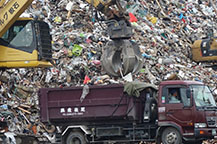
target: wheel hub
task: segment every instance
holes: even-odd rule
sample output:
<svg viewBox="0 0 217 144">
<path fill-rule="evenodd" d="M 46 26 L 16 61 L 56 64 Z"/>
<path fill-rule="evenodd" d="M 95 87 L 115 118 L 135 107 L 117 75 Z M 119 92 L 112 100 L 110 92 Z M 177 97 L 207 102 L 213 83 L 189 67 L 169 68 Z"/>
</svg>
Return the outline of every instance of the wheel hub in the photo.
<svg viewBox="0 0 217 144">
<path fill-rule="evenodd" d="M 177 135 L 175 133 L 171 132 L 170 134 L 169 132 L 166 138 L 167 143 L 170 144 L 175 144 L 175 143 L 177 140 Z"/>
<path fill-rule="evenodd" d="M 79 138 L 73 138 L 72 140 L 72 144 L 81 144 L 81 142 Z"/>
</svg>

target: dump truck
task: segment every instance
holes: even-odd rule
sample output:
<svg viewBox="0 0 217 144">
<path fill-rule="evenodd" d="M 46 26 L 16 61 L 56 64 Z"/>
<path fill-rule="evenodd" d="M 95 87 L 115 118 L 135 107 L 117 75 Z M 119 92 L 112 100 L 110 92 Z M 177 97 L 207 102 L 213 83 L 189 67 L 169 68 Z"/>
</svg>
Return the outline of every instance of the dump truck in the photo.
<svg viewBox="0 0 217 144">
<path fill-rule="evenodd" d="M 188 81 L 174 80 L 172 81 L 162 81 L 158 87 L 144 82 L 132 82 L 124 84 L 96 85 L 71 87 L 67 88 L 41 88 L 38 93 L 39 97 L 40 113 L 41 122 L 42 122 L 49 127 L 56 127 L 55 136 L 56 134 L 56 143 L 71 144 L 77 143 L 81 144 L 92 143 L 125 143 L 152 142 L 167 144 L 196 143 L 199 144 L 204 140 L 217 138 L 217 107 L 213 95 L 207 86 L 201 82 L 193 81 Z"/>
</svg>

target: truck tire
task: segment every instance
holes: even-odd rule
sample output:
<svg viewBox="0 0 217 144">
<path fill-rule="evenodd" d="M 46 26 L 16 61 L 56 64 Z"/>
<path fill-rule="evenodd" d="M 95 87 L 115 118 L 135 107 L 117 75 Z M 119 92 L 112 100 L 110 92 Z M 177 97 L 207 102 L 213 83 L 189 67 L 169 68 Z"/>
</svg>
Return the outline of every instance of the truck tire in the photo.
<svg viewBox="0 0 217 144">
<path fill-rule="evenodd" d="M 174 128 L 168 127 L 170 128 L 167 128 L 163 131 L 161 139 L 163 144 L 182 144 L 182 139 L 180 133 Z"/>
<path fill-rule="evenodd" d="M 77 132 L 72 132 L 68 135 L 66 140 L 66 144 L 86 144 L 87 143 L 85 139 L 85 137 L 83 133 L 79 132 L 75 131 Z"/>
</svg>

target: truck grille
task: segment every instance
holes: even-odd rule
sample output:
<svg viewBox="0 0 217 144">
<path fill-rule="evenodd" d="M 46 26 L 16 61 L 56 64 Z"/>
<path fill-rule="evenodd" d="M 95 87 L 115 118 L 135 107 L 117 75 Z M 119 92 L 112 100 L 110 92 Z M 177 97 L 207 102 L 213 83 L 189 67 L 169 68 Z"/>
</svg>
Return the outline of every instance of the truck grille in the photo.
<svg viewBox="0 0 217 144">
<path fill-rule="evenodd" d="M 208 117 L 206 118 L 207 120 L 208 127 L 217 127 L 217 123 L 216 125 L 217 121 L 217 117 Z"/>
</svg>

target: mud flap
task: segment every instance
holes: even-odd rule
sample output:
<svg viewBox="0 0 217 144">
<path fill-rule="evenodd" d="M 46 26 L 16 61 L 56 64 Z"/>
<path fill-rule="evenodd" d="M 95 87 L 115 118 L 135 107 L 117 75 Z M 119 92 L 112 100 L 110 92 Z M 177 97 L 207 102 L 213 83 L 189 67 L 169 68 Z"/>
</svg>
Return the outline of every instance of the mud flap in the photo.
<svg viewBox="0 0 217 144">
<path fill-rule="evenodd" d="M 120 40 L 115 40 L 108 42 L 104 49 L 101 59 L 103 69 L 109 74 L 109 75 L 117 77 L 122 75 L 120 74 L 126 75 L 131 72 L 133 74 L 135 74 L 142 68 L 143 64 L 143 58 L 141 53 L 137 44 L 131 41 L 122 39 Z"/>
</svg>

